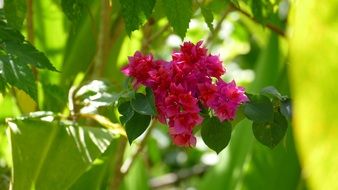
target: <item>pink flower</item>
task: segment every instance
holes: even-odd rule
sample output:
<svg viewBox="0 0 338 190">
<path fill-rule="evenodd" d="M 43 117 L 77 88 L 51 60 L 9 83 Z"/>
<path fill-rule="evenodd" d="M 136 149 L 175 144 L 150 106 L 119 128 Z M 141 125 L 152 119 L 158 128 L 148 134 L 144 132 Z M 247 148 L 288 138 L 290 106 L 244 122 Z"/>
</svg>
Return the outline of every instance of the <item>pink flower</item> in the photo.
<svg viewBox="0 0 338 190">
<path fill-rule="evenodd" d="M 217 90 L 215 94 L 208 100 L 207 101 L 207 105 L 213 109 L 214 109 L 216 115 L 221 121 L 234 119 L 236 111 L 240 104 L 244 103 L 245 102 L 249 100 L 245 94 L 244 88 L 236 86 L 235 80 L 229 83 L 227 83 L 221 80 L 220 79 L 217 83 Z"/>
<path fill-rule="evenodd" d="M 218 55 L 207 54 L 207 49 L 202 46 L 202 40 L 195 45 L 190 42 L 186 42 L 181 46 L 179 51 L 175 51 L 172 55 L 172 61 L 168 62 L 161 60 L 154 60 L 152 55 L 144 55 L 138 51 L 133 56 L 129 57 L 129 64 L 121 70 L 126 75 L 134 78 L 133 84 L 135 88 L 142 84 L 152 89 L 154 93 L 156 106 L 158 115 L 156 116 L 160 122 L 165 123 L 169 125 L 169 132 L 175 144 L 179 146 L 195 146 L 196 140 L 193 134 L 193 128 L 202 123 L 203 119 L 199 114 L 200 110 L 199 103 L 203 106 L 213 109 L 215 114 L 221 121 L 233 119 L 240 104 L 248 101 L 243 88 L 236 86 L 235 82 L 226 83 L 220 77 L 226 72 Z M 217 80 L 216 84 L 212 81 Z"/>
<path fill-rule="evenodd" d="M 152 55 L 144 55 L 140 52 L 136 51 L 138 52 L 135 52 L 134 56 L 128 58 L 130 63 L 126 66 L 122 68 L 122 72 L 126 75 L 134 78 L 133 84 L 136 89 L 140 84 L 142 84 L 146 86 L 150 86 L 151 84 L 150 72 L 153 71 L 157 70 L 158 66 L 154 63 Z"/>
</svg>

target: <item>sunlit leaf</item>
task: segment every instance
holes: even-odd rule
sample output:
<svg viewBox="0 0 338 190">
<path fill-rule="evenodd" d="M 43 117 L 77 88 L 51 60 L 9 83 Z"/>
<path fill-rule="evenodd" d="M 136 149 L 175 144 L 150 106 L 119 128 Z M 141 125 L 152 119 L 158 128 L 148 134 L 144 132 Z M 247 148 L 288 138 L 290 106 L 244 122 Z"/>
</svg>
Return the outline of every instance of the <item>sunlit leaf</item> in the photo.
<svg viewBox="0 0 338 190">
<path fill-rule="evenodd" d="M 24 91 L 28 94 L 35 100 L 37 100 L 37 88 L 36 86 L 34 77 L 30 67 L 26 64 L 22 64 L 21 62 L 12 62 L 14 61 L 7 58 L 9 57 L 1 56 L 0 57 L 0 67 L 1 71 L 2 79 L 13 86 L 15 86 L 20 89 Z"/>
<path fill-rule="evenodd" d="M 126 29 L 127 33 L 130 35 L 132 31 L 136 30 L 143 24 L 144 20 L 150 16 L 155 5 L 156 0 L 148 0 L 144 1 L 140 0 L 120 0 L 120 2 L 122 10 L 122 14 L 125 21 Z"/>
<path fill-rule="evenodd" d="M 9 121 L 11 141 L 13 160 L 13 189 L 48 189 L 52 187 L 56 190 L 66 189 L 91 165 L 93 161 L 105 151 L 113 139 L 113 137 L 109 131 L 101 128 L 82 127 L 69 125 L 58 121 L 51 122 L 38 119 L 31 119 L 20 119 Z M 50 115 L 44 119 L 49 120 Z M 53 175 L 50 174 L 52 170 Z"/>
</svg>

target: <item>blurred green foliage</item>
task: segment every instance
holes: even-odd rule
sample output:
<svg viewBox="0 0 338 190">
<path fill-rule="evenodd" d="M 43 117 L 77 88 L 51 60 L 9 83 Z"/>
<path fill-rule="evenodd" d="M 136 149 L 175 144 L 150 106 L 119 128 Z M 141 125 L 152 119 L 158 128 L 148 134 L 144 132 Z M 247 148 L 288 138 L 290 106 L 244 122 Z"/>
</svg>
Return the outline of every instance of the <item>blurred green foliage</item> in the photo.
<svg viewBox="0 0 338 190">
<path fill-rule="evenodd" d="M 331 30 L 330 26 L 337 26 L 334 15 L 338 7 L 332 0 L 321 4 L 321 13 L 315 16 L 314 1 L 301 1 L 305 6 L 303 10 L 287 0 L 181 0 L 102 0 L 98 1 L 78 0 L 11 1 L 4 0 L 4 8 L 0 10 L 0 89 L 3 93 L 0 97 L 0 189 L 35 189 L 123 189 L 127 190 L 150 189 L 278 189 L 283 190 L 308 188 L 308 179 L 313 189 L 330 189 L 337 166 L 333 164 L 337 156 L 330 158 L 332 150 L 330 143 L 337 135 L 333 122 L 325 122 L 335 117 L 333 109 L 327 117 L 325 107 L 335 102 L 334 76 L 336 71 L 334 55 L 337 48 L 336 30 Z M 231 138 L 228 146 L 218 155 L 207 147 L 201 140 L 207 136 L 202 130 L 196 130 L 198 141 L 196 148 L 180 148 L 173 145 L 168 134 L 168 127 L 158 123 L 146 130 L 154 110 L 145 88 L 137 95 L 130 91 L 129 81 L 121 74 L 120 69 L 137 50 L 153 53 L 156 58 L 169 60 L 172 50 L 178 48 L 182 41 L 191 41 L 195 43 L 202 40 L 212 54 L 219 54 L 228 73 L 227 81 L 234 79 L 250 93 L 260 93 L 267 97 L 263 104 L 273 111 L 277 108 L 288 120 L 283 120 L 283 126 L 288 126 L 285 136 L 270 136 L 266 138 L 283 139 L 279 144 L 273 139 L 265 144 L 276 146 L 271 150 L 253 137 L 260 134 L 262 128 L 252 129 L 252 121 L 241 118 L 233 122 Z M 257 105 L 253 105 L 246 115 L 256 122 L 275 122 L 274 116 L 256 115 Z M 295 122 L 291 124 L 290 99 L 283 99 L 280 94 L 291 97 L 295 104 Z M 120 122 L 126 123 L 127 134 L 134 143 L 129 145 L 120 132 Z M 323 41 L 309 31 L 316 25 L 317 34 L 328 34 Z M 289 25 L 289 7 L 294 7 L 294 21 Z M 311 150 L 314 139 L 320 144 L 329 135 L 324 145 Z M 260 92 L 265 86 L 274 86 L 281 94 L 271 90 Z M 322 129 L 314 129 L 314 125 L 326 127 L 331 133 L 324 133 Z M 296 33 L 290 38 L 286 33 L 287 26 Z M 328 58 L 329 68 L 320 63 L 323 57 Z M 321 159 L 326 159 L 324 170 L 320 169 Z M 33 116 L 26 111 L 44 111 Z M 129 129 L 141 124 L 142 128 L 136 131 Z M 309 109 L 322 111 L 322 115 L 308 111 Z M 224 142 L 213 145 L 219 151 Z M 144 123 L 137 117 L 146 117 L 148 122 Z M 317 174 L 306 179 L 313 169 Z M 319 116 L 318 122 L 306 120 Z M 307 94 L 312 87 L 314 81 L 317 87 Z M 37 100 L 34 104 L 27 94 Z M 317 135 L 315 139 L 311 134 L 314 130 Z M 319 53 L 321 47 L 327 54 Z M 317 157 L 317 150 L 324 153 Z M 317 72 L 311 71 L 315 64 Z M 23 115 L 20 119 L 8 120 Z M 302 159 L 302 166 L 299 160 L 299 152 Z M 321 188 L 320 179 L 325 183 Z M 325 94 L 330 95 L 325 102 Z M 312 104 L 320 106 L 307 107 Z M 44 67 L 50 70 L 39 70 Z M 256 126 L 267 126 L 260 123 Z M 328 85 L 320 85 L 329 81 Z M 329 172 L 325 175 L 326 168 Z"/>
</svg>

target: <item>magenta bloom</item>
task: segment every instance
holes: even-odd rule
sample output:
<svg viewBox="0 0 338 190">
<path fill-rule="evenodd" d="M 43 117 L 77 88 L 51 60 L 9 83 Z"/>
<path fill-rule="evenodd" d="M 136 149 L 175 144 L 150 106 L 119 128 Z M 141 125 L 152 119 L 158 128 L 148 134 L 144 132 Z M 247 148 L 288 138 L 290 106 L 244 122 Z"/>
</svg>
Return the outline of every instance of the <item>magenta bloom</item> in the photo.
<svg viewBox="0 0 338 190">
<path fill-rule="evenodd" d="M 189 42 L 185 42 L 181 47 L 179 51 L 175 51 L 172 55 L 172 61 L 168 62 L 161 60 L 154 60 L 152 55 L 144 55 L 140 52 L 136 52 L 133 57 L 129 57 L 129 64 L 122 68 L 122 72 L 126 75 L 134 79 L 133 84 L 135 88 L 142 84 L 152 89 L 155 96 L 155 102 L 158 114 L 156 118 L 161 122 L 169 125 L 169 132 L 175 144 L 179 146 L 195 146 L 196 142 L 196 138 L 193 134 L 193 128 L 202 123 L 203 119 L 199 113 L 201 110 L 200 106 L 212 109 L 214 113 L 221 121 L 230 120 L 234 118 L 239 105 L 249 100 L 245 94 L 244 88 L 236 86 L 235 80 L 229 83 L 224 82 L 220 77 L 226 72 L 218 55 L 207 54 L 207 49 L 202 46 L 202 40 L 196 44 Z"/>
<path fill-rule="evenodd" d="M 225 82 L 221 80 L 217 82 L 217 90 L 212 97 L 208 100 L 207 105 L 212 108 L 215 112 L 216 116 L 222 121 L 226 120 L 230 120 L 234 119 L 236 111 L 240 104 L 244 103 L 245 102 L 249 100 L 245 94 L 244 88 L 236 86 L 235 80 L 229 83 Z"/>
</svg>

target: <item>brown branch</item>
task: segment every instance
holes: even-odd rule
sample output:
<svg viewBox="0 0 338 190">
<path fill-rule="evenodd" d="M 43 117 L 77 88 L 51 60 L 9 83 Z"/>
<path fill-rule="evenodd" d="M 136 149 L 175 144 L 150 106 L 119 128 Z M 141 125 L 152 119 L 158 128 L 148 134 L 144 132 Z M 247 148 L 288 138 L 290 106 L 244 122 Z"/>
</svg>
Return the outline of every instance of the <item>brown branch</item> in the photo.
<svg viewBox="0 0 338 190">
<path fill-rule="evenodd" d="M 28 0 L 26 1 L 27 5 L 27 18 L 26 16 L 27 22 L 27 37 L 28 41 L 32 44 L 34 44 L 35 39 L 34 30 L 34 26 L 33 9 L 33 0 Z M 37 79 L 38 81 L 38 71 L 35 66 L 32 66 L 32 71 L 36 81 Z"/>
<path fill-rule="evenodd" d="M 104 66 L 106 62 L 107 62 L 109 57 L 110 43 L 109 44 L 110 38 L 110 19 L 112 8 L 110 5 L 110 1 L 108 0 L 101 0 L 101 18 L 100 27 L 98 35 L 97 50 L 95 57 L 95 63 L 93 73 L 93 78 L 97 78 L 102 76 L 104 72 Z"/>
<path fill-rule="evenodd" d="M 252 16 L 248 13 L 236 6 L 232 3 L 229 3 L 229 5 L 231 8 L 231 9 L 239 12 L 249 18 L 253 21 L 262 25 L 274 32 L 278 34 L 283 37 L 286 37 L 285 31 L 274 25 L 270 23 L 266 23 L 266 24 L 259 22 L 256 18 Z"/>
<path fill-rule="evenodd" d="M 212 41 L 216 34 L 220 31 L 222 24 L 226 17 L 233 9 L 232 10 L 231 6 L 228 6 L 228 7 L 225 12 L 224 12 L 222 16 L 216 25 L 215 29 L 213 30 L 209 36 L 206 41 L 206 44 L 208 44 Z"/>
<path fill-rule="evenodd" d="M 34 29 L 33 12 L 33 0 L 27 0 L 27 35 L 28 41 L 33 44 L 34 44 L 35 37 L 34 34 Z"/>
</svg>

